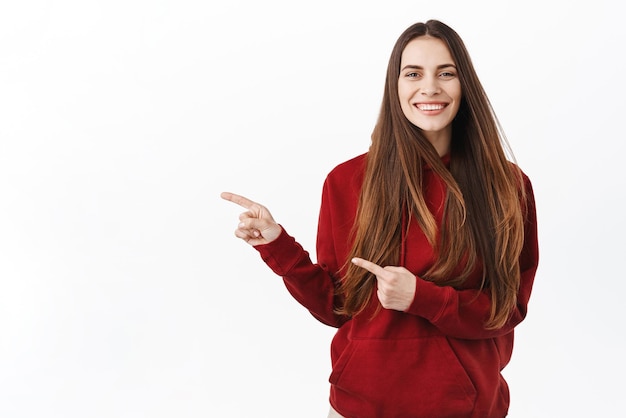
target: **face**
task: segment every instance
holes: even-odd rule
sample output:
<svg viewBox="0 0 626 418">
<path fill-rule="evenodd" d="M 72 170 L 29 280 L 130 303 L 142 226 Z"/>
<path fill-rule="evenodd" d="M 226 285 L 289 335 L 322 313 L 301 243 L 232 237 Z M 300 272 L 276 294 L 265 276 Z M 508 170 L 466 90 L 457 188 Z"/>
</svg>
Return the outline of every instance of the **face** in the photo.
<svg viewBox="0 0 626 418">
<path fill-rule="evenodd" d="M 458 111 L 462 95 L 460 82 L 455 63 L 445 43 L 440 39 L 429 37 L 419 37 L 409 42 L 405 48 L 402 54 L 398 84 L 398 91 L 401 107 L 404 114 L 410 122 L 422 130 L 427 138 L 435 147 L 441 156 L 449 151 L 452 128 L 451 124 Z"/>
</svg>

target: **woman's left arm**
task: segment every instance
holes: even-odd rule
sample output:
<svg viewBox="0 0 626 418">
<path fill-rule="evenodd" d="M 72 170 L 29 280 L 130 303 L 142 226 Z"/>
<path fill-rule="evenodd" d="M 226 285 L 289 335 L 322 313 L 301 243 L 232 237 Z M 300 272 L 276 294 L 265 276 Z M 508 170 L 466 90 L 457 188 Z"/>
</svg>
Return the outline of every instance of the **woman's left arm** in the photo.
<svg viewBox="0 0 626 418">
<path fill-rule="evenodd" d="M 498 329 L 487 329 L 485 325 L 491 312 L 491 297 L 488 290 L 465 289 L 461 290 L 448 286 L 440 286 L 435 283 L 417 277 L 404 267 L 382 267 L 363 259 L 354 259 L 353 263 L 375 274 L 377 278 L 377 295 L 384 308 L 397 310 L 425 318 L 446 335 L 454 338 L 475 339 L 489 338 L 507 334 L 525 318 L 539 258 L 538 247 L 535 204 L 531 184 L 526 181 L 526 196 L 527 200 L 526 213 L 524 247 L 520 256 L 520 285 L 517 297 L 517 303 L 506 324 Z"/>
</svg>

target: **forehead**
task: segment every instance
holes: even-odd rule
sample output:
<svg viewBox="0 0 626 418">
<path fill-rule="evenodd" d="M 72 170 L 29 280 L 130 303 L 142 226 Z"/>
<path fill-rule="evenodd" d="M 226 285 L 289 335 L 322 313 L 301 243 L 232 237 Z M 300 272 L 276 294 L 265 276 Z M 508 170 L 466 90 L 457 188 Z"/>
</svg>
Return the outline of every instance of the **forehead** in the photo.
<svg viewBox="0 0 626 418">
<path fill-rule="evenodd" d="M 429 66 L 437 66 L 443 64 L 455 64 L 451 54 L 445 42 L 437 38 L 422 36 L 412 40 L 407 44 L 402 53 L 401 64 L 401 68 L 406 65 L 415 65 L 424 67 Z"/>
</svg>

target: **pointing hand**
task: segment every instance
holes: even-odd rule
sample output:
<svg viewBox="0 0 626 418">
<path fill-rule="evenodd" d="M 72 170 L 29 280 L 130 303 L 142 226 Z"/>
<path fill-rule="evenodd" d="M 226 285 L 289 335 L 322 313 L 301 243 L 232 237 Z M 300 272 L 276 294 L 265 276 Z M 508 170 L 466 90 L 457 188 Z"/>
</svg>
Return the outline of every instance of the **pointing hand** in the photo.
<svg viewBox="0 0 626 418">
<path fill-rule="evenodd" d="M 222 192 L 221 198 L 239 205 L 248 210 L 242 213 L 239 217 L 240 222 L 235 232 L 236 236 L 253 246 L 266 244 L 275 240 L 280 234 L 282 230 L 280 226 L 274 220 L 268 209 L 261 205 L 242 196 L 227 192 Z"/>
<path fill-rule="evenodd" d="M 387 309 L 391 309 L 399 311 L 404 311 L 409 308 L 414 299 L 416 286 L 416 276 L 404 267 L 389 266 L 383 267 L 361 258 L 356 257 L 351 260 L 354 264 L 367 270 L 376 276 L 377 280 L 377 296 L 382 306 Z"/>
</svg>

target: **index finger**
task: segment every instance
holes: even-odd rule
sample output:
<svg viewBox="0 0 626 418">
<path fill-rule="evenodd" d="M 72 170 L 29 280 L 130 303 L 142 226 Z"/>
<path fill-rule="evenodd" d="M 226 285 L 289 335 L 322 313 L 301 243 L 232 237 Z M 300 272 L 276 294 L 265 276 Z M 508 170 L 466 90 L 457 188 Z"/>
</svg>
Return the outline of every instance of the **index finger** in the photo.
<svg viewBox="0 0 626 418">
<path fill-rule="evenodd" d="M 219 196 L 223 199 L 234 203 L 245 208 L 246 209 L 250 209 L 255 203 L 255 202 L 243 196 L 228 192 L 222 192 Z"/>
<path fill-rule="evenodd" d="M 364 259 L 357 257 L 355 257 L 351 259 L 352 263 L 358 266 L 367 270 L 373 274 L 377 276 L 381 275 L 385 272 L 384 268 L 374 263 Z"/>
</svg>

